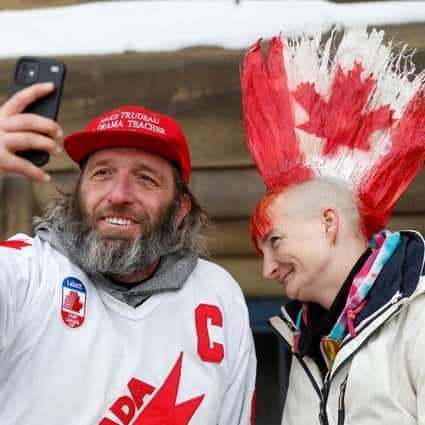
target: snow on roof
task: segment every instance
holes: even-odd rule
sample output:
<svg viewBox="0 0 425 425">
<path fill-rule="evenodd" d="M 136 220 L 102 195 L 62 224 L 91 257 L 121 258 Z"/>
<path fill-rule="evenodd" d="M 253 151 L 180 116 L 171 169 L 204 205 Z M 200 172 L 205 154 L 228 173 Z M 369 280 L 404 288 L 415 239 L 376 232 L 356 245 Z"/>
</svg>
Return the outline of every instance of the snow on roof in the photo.
<svg viewBox="0 0 425 425">
<path fill-rule="evenodd" d="M 260 37 L 268 38 L 281 32 L 296 34 L 304 31 L 308 33 L 329 29 L 333 26 L 398 24 L 403 23 L 425 22 L 425 1 L 391 1 L 336 4 L 323 1 L 257 1 L 243 0 L 238 4 L 233 0 L 195 1 L 191 0 L 157 1 L 122 1 L 98 2 L 62 7 L 0 12 L 0 57 L 15 57 L 25 55 L 84 55 L 121 53 L 127 51 L 145 52 L 150 51 L 169 51 L 197 45 L 210 46 L 220 46 L 224 48 L 244 48 L 252 44 Z"/>
</svg>

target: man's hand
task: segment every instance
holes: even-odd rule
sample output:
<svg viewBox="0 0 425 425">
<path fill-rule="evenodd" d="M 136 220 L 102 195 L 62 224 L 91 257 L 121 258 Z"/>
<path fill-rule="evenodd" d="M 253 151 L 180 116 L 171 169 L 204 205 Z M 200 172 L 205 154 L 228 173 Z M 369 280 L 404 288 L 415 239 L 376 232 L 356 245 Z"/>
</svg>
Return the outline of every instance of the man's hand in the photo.
<svg viewBox="0 0 425 425">
<path fill-rule="evenodd" d="M 61 127 L 54 121 L 50 119 L 39 115 L 21 112 L 35 100 L 48 94 L 54 90 L 54 83 L 42 83 L 33 85 L 18 92 L 0 107 L 0 175 L 6 172 L 14 172 L 22 174 L 39 181 L 46 182 L 50 180 L 50 176 L 40 168 L 34 165 L 30 162 L 14 154 L 17 152 L 30 149 L 46 151 L 51 155 L 58 155 L 61 151 L 55 140 L 62 138 L 63 133 Z"/>
</svg>

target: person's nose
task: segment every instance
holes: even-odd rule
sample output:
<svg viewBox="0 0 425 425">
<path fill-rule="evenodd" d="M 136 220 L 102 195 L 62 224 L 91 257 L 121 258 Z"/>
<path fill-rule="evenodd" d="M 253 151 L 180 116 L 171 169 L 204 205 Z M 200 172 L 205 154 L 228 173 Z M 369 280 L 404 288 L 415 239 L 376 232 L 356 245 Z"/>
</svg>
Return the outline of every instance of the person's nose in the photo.
<svg viewBox="0 0 425 425">
<path fill-rule="evenodd" d="M 131 180 L 127 174 L 121 174 L 117 176 L 117 177 L 108 195 L 108 199 L 109 203 L 113 205 L 132 204 L 135 200 L 135 198 L 132 185 Z"/>
<path fill-rule="evenodd" d="M 264 278 L 267 279 L 272 279 L 276 278 L 278 271 L 278 265 L 277 263 L 270 254 L 264 252 L 263 255 L 263 269 L 262 273 Z"/>
</svg>

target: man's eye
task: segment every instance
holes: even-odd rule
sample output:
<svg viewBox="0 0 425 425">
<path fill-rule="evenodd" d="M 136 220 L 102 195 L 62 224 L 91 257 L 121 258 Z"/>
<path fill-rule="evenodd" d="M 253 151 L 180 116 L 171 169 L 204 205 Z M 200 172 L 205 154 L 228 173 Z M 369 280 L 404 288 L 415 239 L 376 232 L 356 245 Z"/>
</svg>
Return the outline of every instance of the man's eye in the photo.
<svg viewBox="0 0 425 425">
<path fill-rule="evenodd" d="M 138 179 L 149 183 L 156 184 L 156 180 L 150 176 L 146 174 L 140 174 L 139 176 L 138 174 Z"/>
<path fill-rule="evenodd" d="M 99 170 L 95 170 L 92 175 L 94 177 L 100 177 L 105 176 L 109 174 L 109 170 L 107 169 L 97 169 Z"/>
</svg>

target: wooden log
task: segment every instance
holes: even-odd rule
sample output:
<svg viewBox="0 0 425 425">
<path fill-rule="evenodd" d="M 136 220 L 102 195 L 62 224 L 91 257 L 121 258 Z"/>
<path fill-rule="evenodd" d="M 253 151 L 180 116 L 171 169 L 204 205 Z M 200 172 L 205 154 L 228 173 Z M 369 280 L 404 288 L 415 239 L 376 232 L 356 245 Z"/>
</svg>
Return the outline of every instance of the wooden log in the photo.
<svg viewBox="0 0 425 425">
<path fill-rule="evenodd" d="M 140 104 L 152 109 L 175 116 L 179 121 L 186 135 L 191 149 L 194 168 L 246 167 L 253 164 L 245 146 L 241 114 L 239 73 L 244 51 L 213 48 L 194 48 L 174 52 L 152 53 L 128 53 L 120 55 L 76 57 L 67 57 L 59 58 L 66 62 L 68 70 L 59 119 L 66 133 L 83 129 L 91 118 L 99 114 L 126 104 Z M 14 64 L 14 60 L 1 60 L 0 65 L 0 104 L 4 101 L 8 94 Z M 74 169 L 75 165 L 66 157 L 62 156 L 52 160 L 47 169 L 52 170 Z M 416 57 L 421 60 L 417 63 L 419 70 L 425 66 L 425 51 Z"/>
<path fill-rule="evenodd" d="M 211 255 L 221 257 L 248 256 L 256 256 L 257 254 L 251 242 L 249 234 L 249 219 L 240 219 L 238 220 L 219 220 L 213 221 L 211 229 L 206 233 L 209 240 L 209 246 Z M 425 214 L 417 215 L 397 215 L 392 216 L 387 227 L 393 231 L 400 230 L 416 230 L 425 235 Z"/>
<path fill-rule="evenodd" d="M 206 234 L 209 240 L 210 253 L 215 256 L 256 255 L 255 251 L 250 240 L 248 231 L 249 223 L 249 216 L 248 209 L 240 212 L 247 214 L 238 217 L 228 218 L 226 219 L 220 218 L 221 213 L 216 206 L 214 210 L 209 212 L 213 218 L 212 227 Z M 35 212 L 40 212 L 50 199 L 57 195 L 58 191 L 67 191 L 71 190 L 74 177 L 74 173 L 56 173 L 54 179 L 54 184 L 44 184 L 33 182 L 35 205 Z M 406 229 L 415 229 L 425 234 L 425 211 L 421 214 L 413 214 L 409 212 L 403 215 L 398 212 L 394 213 L 391 219 L 388 227 L 395 230 Z M 223 203 L 221 207 L 226 208 L 226 214 L 230 217 L 233 210 Z M 236 199 L 233 203 L 237 211 L 239 200 Z"/>
<path fill-rule="evenodd" d="M 255 169 L 251 168 L 193 170 L 190 187 L 202 205 L 213 219 L 220 220 L 231 220 L 249 218 L 257 202 L 264 195 L 264 186 Z M 397 214 L 418 214 L 425 213 L 425 175 L 425 170 L 422 170 L 398 202 L 394 211 Z M 42 208 L 56 191 L 55 186 L 62 190 L 70 190 L 76 171 L 53 172 L 53 181 L 48 185 L 33 182 L 37 208 Z"/>
<path fill-rule="evenodd" d="M 233 218 L 248 217 L 251 213 L 254 206 L 264 193 L 264 186 L 255 169 L 247 169 L 242 169 L 201 170 L 194 172 L 191 184 L 191 188 L 209 214 L 214 218 Z"/>
<path fill-rule="evenodd" d="M 205 170 L 199 170 L 194 172 L 191 184 L 193 191 L 199 198 L 201 202 L 213 218 L 233 218 L 250 217 L 253 208 L 264 193 L 264 186 L 255 169 L 251 168 L 245 168 L 241 169 Z M 412 183 L 396 205 L 395 211 L 398 213 L 416 213 L 425 212 L 425 197 L 421 194 L 425 193 L 425 170 L 422 169 L 420 173 Z"/>
<path fill-rule="evenodd" d="M 262 297 L 283 296 L 284 294 L 283 288 L 276 282 L 264 279 L 261 274 L 262 266 L 262 260 L 258 257 L 213 257 L 212 260 L 226 269 L 237 280 L 243 291 L 245 296 Z"/>
<path fill-rule="evenodd" d="M 414 230 L 418 231 L 425 236 L 425 214 L 421 215 L 393 215 L 390 220 L 388 228 L 395 231 L 400 230 Z"/>
<path fill-rule="evenodd" d="M 35 204 L 36 214 L 40 214 L 44 207 L 57 196 L 61 193 L 68 192 L 72 190 L 74 184 L 76 173 L 71 171 L 66 172 L 56 172 L 53 176 L 52 181 L 46 184 L 35 181 L 32 181 L 32 188 L 34 195 L 34 200 Z"/>
<path fill-rule="evenodd" d="M 237 256 L 256 256 L 257 254 L 250 240 L 249 231 L 248 227 L 249 223 L 249 219 L 240 219 L 238 220 L 213 220 L 211 228 L 206 233 L 208 240 L 208 244 L 209 250 L 212 256 L 230 257 Z"/>
<path fill-rule="evenodd" d="M 255 203 L 263 194 L 263 185 L 255 169 L 208 169 L 206 170 L 194 170 L 192 174 L 191 182 L 190 186 L 193 192 L 203 206 L 212 218 L 229 218 L 248 217 L 250 214 Z M 47 184 L 42 184 L 37 182 L 33 182 L 36 204 L 38 209 L 43 208 L 51 198 L 58 190 L 65 191 L 70 190 L 76 174 L 76 170 L 66 170 L 52 172 L 52 182 Z"/>
<path fill-rule="evenodd" d="M 177 117 L 187 137 L 191 150 L 194 167 L 246 166 L 252 164 L 245 146 L 241 123 L 239 68 L 243 52 L 219 49 L 196 48 L 177 52 L 136 54 L 130 53 L 121 55 L 59 58 L 67 63 L 67 75 L 59 119 L 66 133 L 83 129 L 89 120 L 99 114 L 126 104 L 137 104 Z M 0 63 L 0 103 L 6 99 L 15 61 L 3 59 Z M 67 169 L 67 162 L 61 159 L 51 161 L 50 169 Z"/>
<path fill-rule="evenodd" d="M 2 180 L 2 184 L 0 196 L 1 202 L 0 215 L 1 219 L 0 224 L 0 238 L 5 239 L 17 233 L 23 233 L 32 234 L 32 220 L 33 216 L 36 211 L 36 207 L 30 180 L 20 175 L 5 175 Z"/>
<path fill-rule="evenodd" d="M 410 49 L 417 49 L 419 54 L 415 62 L 421 69 L 424 69 L 425 40 L 423 36 L 425 26 L 425 22 L 419 22 L 415 23 L 407 23 L 399 25 L 392 25 L 378 26 L 385 30 L 385 36 L 387 41 L 393 40 L 400 46 L 407 44 Z"/>
</svg>

